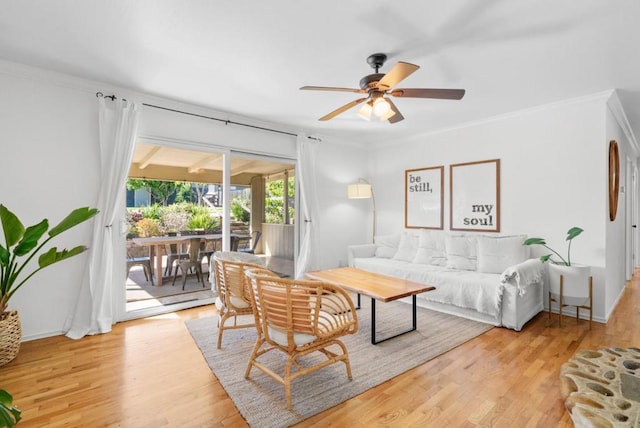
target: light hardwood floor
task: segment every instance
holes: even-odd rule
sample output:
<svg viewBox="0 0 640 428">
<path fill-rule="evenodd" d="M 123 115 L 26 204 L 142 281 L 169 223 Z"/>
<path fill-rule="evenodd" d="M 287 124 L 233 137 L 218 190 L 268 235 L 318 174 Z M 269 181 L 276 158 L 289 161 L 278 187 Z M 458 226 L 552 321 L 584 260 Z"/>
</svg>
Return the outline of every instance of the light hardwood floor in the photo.
<svg viewBox="0 0 640 428">
<path fill-rule="evenodd" d="M 24 343 L 17 358 L 0 369 L 0 388 L 9 390 L 23 413 L 22 427 L 57 426 L 97 427 L 104 426 L 133 427 L 187 427 L 246 426 L 244 421 L 208 367 L 184 325 L 183 320 L 216 315 L 215 308 L 203 307 L 172 314 L 117 324 L 110 334 L 94 336 L 75 341 L 60 336 Z M 504 427 L 570 427 L 571 423 L 559 394 L 559 367 L 578 350 L 615 346 L 638 346 L 640 342 L 640 279 L 638 270 L 633 280 L 629 282 L 614 313 L 606 325 L 594 322 L 590 331 L 587 321 L 566 318 L 561 329 L 554 314 L 550 323 L 547 312 L 541 313 L 520 332 L 497 328 L 429 362 L 303 422 L 300 426 L 339 426 L 362 427 L 381 426 L 460 427 L 487 426 Z"/>
</svg>

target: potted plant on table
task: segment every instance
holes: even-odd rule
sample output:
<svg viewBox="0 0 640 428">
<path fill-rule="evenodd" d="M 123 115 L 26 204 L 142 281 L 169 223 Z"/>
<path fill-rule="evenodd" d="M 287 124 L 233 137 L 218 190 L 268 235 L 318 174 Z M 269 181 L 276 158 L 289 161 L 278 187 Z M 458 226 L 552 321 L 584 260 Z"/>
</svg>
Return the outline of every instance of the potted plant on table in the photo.
<svg viewBox="0 0 640 428">
<path fill-rule="evenodd" d="M 543 263 L 548 261 L 550 286 L 550 290 L 555 293 L 560 289 L 560 276 L 562 275 L 565 286 L 580 286 L 590 275 L 590 266 L 573 264 L 571 260 L 571 248 L 572 240 L 581 234 L 584 230 L 579 227 L 572 227 L 567 231 L 566 241 L 568 241 L 566 258 L 564 257 L 555 250 L 548 246 L 544 238 L 530 238 L 524 241 L 524 245 L 541 245 L 553 253 L 543 255 L 539 258 Z"/>
<path fill-rule="evenodd" d="M 50 230 L 48 220 L 44 219 L 38 223 L 26 228 L 16 215 L 0 204 L 0 218 L 5 240 L 5 245 L 0 245 L 0 366 L 9 362 L 17 355 L 22 337 L 19 318 L 17 310 L 7 311 L 10 298 L 35 274 L 46 267 L 58 262 L 75 256 L 87 250 L 86 246 L 77 246 L 69 250 L 52 247 L 43 252 L 40 251 L 55 237 L 96 215 L 99 210 L 86 207 L 75 209 L 59 223 Z M 37 267 L 28 264 L 38 253 Z M 46 232 L 46 239 L 39 243 Z M 29 271 L 24 270 L 29 266 Z"/>
<path fill-rule="evenodd" d="M 529 238 L 524 241 L 524 245 L 530 246 L 533 245 L 540 245 L 546 248 L 552 252 L 552 254 L 547 254 L 540 257 L 540 259 L 543 263 L 549 261 L 550 261 L 554 264 L 558 264 L 566 266 L 572 266 L 570 256 L 572 240 L 576 237 L 580 235 L 584 230 L 578 227 L 573 227 L 568 230 L 567 234 L 566 241 L 568 241 L 567 253 L 567 257 L 566 259 L 556 251 L 547 245 L 545 238 Z M 555 254 L 560 260 L 560 261 L 555 260 L 552 258 Z"/>
</svg>

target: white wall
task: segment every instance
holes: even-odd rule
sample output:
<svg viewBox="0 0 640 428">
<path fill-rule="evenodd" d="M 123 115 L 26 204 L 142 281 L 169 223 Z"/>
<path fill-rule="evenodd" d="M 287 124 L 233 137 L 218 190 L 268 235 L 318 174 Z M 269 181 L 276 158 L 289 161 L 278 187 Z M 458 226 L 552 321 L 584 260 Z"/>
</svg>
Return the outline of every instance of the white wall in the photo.
<svg viewBox="0 0 640 428">
<path fill-rule="evenodd" d="M 97 121 L 97 105 L 94 93 L 26 75 L 18 77 L 4 66 L 0 69 L 0 201 L 21 218 L 26 226 L 33 224 L 46 217 L 53 226 L 73 209 L 82 206 L 94 206 L 97 200 L 99 155 Z M 73 308 L 79 288 L 88 285 L 82 281 L 88 257 L 86 253 L 62 262 L 38 273 L 18 291 L 10 302 L 9 309 L 18 309 L 25 339 L 60 334 L 66 319 Z M 54 238 L 51 244 L 60 247 L 70 247 L 91 242 L 91 221 Z"/>
<path fill-rule="evenodd" d="M 619 199 L 616 220 L 609 221 L 608 194 L 608 186 L 605 192 L 606 202 L 606 275 L 608 279 L 606 294 L 606 308 L 608 309 L 607 318 L 613 309 L 624 288 L 627 278 L 627 258 L 631 248 L 631 233 L 635 233 L 630 227 L 633 219 L 629 217 L 628 200 L 628 191 L 634 188 L 626 182 L 627 172 L 627 158 L 633 156 L 629 140 L 625 134 L 612 109 L 607 104 L 606 113 L 606 136 L 603 149 L 606 170 L 608 175 L 608 166 L 609 142 L 614 139 L 618 142 L 620 158 L 620 185 L 622 191 L 619 195 Z"/>
<path fill-rule="evenodd" d="M 608 235 L 613 241 L 621 239 L 620 230 L 608 228 L 607 158 L 608 148 L 605 125 L 606 96 L 599 94 L 595 96 L 512 114 L 495 120 L 401 141 L 393 141 L 370 153 L 370 169 L 378 199 L 378 229 L 380 234 L 396 232 L 404 228 L 404 170 L 445 164 L 445 230 L 449 230 L 449 164 L 497 158 L 501 159 L 501 234 L 524 234 L 546 238 L 551 247 L 566 253 L 565 236 L 571 226 L 580 226 L 586 231 L 575 239 L 572 250 L 572 261 L 591 265 L 594 273 L 594 318 L 606 319 L 624 281 L 620 274 L 620 265 L 606 271 Z M 541 254 L 537 248 L 533 254 Z"/>
<path fill-rule="evenodd" d="M 323 269 L 347 265 L 347 245 L 360 244 L 371 242 L 372 224 L 372 199 L 347 199 L 347 186 L 358 181 L 360 177 L 367 179 L 367 153 L 366 149 L 346 142 L 324 137 L 318 148 L 317 157 L 317 199 L 320 206 L 319 243 L 320 251 L 316 259 L 318 263 L 317 268 Z"/>
</svg>

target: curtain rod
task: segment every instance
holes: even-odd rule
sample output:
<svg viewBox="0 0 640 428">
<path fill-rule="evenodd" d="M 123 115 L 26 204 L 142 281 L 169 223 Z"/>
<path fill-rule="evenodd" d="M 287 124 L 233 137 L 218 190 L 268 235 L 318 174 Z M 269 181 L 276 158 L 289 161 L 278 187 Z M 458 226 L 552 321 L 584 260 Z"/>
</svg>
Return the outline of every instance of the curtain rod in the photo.
<svg viewBox="0 0 640 428">
<path fill-rule="evenodd" d="M 230 124 L 247 127 L 261 130 L 271 132 L 288 135 L 297 137 L 298 134 L 254 125 L 223 119 L 213 117 L 179 110 L 145 103 L 142 103 L 143 106 L 164 110 L 187 115 L 211 120 L 225 123 L 226 126 Z M 112 101 L 118 98 L 114 95 L 109 95 L 105 96 L 102 92 L 97 92 L 95 97 L 102 97 L 111 99 Z M 306 138 L 322 142 L 322 140 L 318 138 L 310 136 Z M 126 99 L 122 100 L 126 102 Z"/>
</svg>

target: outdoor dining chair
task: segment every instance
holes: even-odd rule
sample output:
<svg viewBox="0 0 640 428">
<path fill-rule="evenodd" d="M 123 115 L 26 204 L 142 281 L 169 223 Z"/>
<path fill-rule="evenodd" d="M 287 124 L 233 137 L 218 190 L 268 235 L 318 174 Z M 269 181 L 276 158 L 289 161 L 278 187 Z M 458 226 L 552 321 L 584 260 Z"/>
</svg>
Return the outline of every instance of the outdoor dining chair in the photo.
<svg viewBox="0 0 640 428">
<path fill-rule="evenodd" d="M 320 281 L 283 279 L 265 269 L 250 269 L 245 272 L 251 283 L 250 291 L 254 307 L 254 314 L 257 332 L 257 338 L 245 372 L 245 378 L 249 377 L 252 368 L 256 367 L 280 383 L 284 385 L 287 410 L 291 408 L 291 384 L 296 378 L 309 374 L 334 363 L 341 362 L 345 363 L 348 379 L 352 379 L 351 368 L 347 348 L 339 338 L 346 335 L 357 333 L 358 323 L 354 305 L 348 293 L 340 287 Z M 258 358 L 273 350 L 283 352 L 287 357 L 284 369 L 269 366 Z M 301 357 L 318 351 L 327 358 L 310 364 L 311 360 L 300 362 Z"/>
<path fill-rule="evenodd" d="M 189 253 L 181 251 L 182 244 L 165 244 L 166 260 L 166 264 L 164 274 L 164 276 L 171 276 L 174 268 L 178 261 L 184 259 L 189 259 Z"/>
<path fill-rule="evenodd" d="M 202 262 L 206 259 L 208 268 L 211 264 L 213 255 L 221 247 L 221 243 L 222 239 L 203 240 L 200 245 L 199 257 Z"/>
<path fill-rule="evenodd" d="M 178 260 L 173 279 L 172 285 L 175 285 L 179 267 L 182 274 L 182 290 L 185 290 L 187 275 L 190 269 L 194 270 L 197 278 L 202 284 L 203 288 L 205 288 L 204 277 L 202 267 L 202 261 L 199 256 L 201 239 L 199 238 L 189 238 L 189 250 L 188 252 L 190 258 L 186 259 L 182 259 Z"/>
<path fill-rule="evenodd" d="M 239 242 L 237 252 L 243 252 L 247 253 L 254 254 L 262 234 L 262 231 L 253 231 L 251 234 L 251 238 Z M 244 246 L 242 246 L 244 242 Z M 249 247 L 249 243 L 251 244 Z"/>
<path fill-rule="evenodd" d="M 127 275 L 128 277 L 132 267 L 138 265 L 142 266 L 145 278 L 145 280 L 150 281 L 152 286 L 154 285 L 153 278 L 153 270 L 148 247 L 144 247 L 137 245 L 131 241 L 127 241 L 127 245 L 126 249 L 127 253 Z"/>
</svg>

